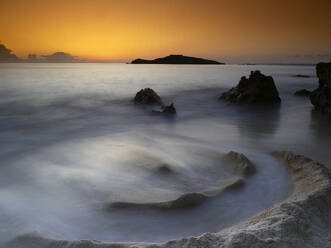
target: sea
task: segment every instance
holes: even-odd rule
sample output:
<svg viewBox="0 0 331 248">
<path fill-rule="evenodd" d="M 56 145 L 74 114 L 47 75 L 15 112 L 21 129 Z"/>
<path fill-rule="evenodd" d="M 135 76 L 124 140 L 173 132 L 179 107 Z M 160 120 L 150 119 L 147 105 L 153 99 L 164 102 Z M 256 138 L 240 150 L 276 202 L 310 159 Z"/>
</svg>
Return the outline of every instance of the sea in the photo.
<svg viewBox="0 0 331 248">
<path fill-rule="evenodd" d="M 108 241 L 149 242 L 164 242 L 168 240 L 199 235 L 208 232 L 216 232 L 246 220 L 260 211 L 286 198 L 292 190 L 291 176 L 280 161 L 273 155 L 274 151 L 286 150 L 305 155 L 331 168 L 331 130 L 330 121 L 313 108 L 308 97 L 294 96 L 295 91 L 302 89 L 314 90 L 319 85 L 314 66 L 302 65 L 154 65 L 110 63 L 26 63 L 12 64 L 1 63 L 0 71 L 0 244 L 28 233 L 36 233 L 45 237 L 68 240 L 86 239 Z M 246 178 L 243 187 L 232 191 L 227 191 L 194 208 L 163 211 L 152 209 L 112 209 L 109 204 L 118 201 L 141 202 L 162 202 L 189 192 L 195 192 L 223 176 L 215 174 L 215 168 L 223 167 L 222 156 L 231 151 L 244 154 L 256 167 L 256 173 Z M 273 77 L 282 100 L 280 104 L 239 105 L 227 103 L 219 100 L 221 94 L 237 84 L 242 76 L 248 76 L 254 69 Z M 174 103 L 178 114 L 173 116 L 156 114 L 152 111 L 161 109 L 156 105 L 140 106 L 132 101 L 135 95 L 142 88 L 151 88 L 157 92 L 166 104 Z M 160 166 L 168 166 L 174 174 L 161 175 L 156 173 Z M 298 73 L 309 77 L 295 77 Z"/>
</svg>

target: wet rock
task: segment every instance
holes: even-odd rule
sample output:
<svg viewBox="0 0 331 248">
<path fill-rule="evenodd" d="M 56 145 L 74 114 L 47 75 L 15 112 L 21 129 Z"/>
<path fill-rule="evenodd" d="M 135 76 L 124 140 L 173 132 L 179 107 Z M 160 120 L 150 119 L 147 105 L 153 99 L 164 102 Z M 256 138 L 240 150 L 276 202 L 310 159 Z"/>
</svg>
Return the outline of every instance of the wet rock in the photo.
<svg viewBox="0 0 331 248">
<path fill-rule="evenodd" d="M 331 118 L 331 62 L 329 63 L 321 63 L 317 64 L 316 68 L 316 72 L 319 79 L 319 87 L 313 91 L 310 95 L 310 99 L 315 108 L 316 109 Z"/>
<path fill-rule="evenodd" d="M 134 99 L 134 102 L 140 104 L 160 104 L 162 107 L 163 105 L 161 98 L 153 89 L 149 88 L 144 88 L 146 89 L 141 89 L 140 91 L 136 93 L 136 95 Z"/>
<path fill-rule="evenodd" d="M 295 95 L 298 96 L 306 96 L 304 97 L 310 96 L 311 93 L 312 92 L 306 89 L 301 89 L 303 90 L 299 90 L 295 92 Z"/>
<path fill-rule="evenodd" d="M 163 111 L 161 112 L 163 113 L 172 114 L 176 114 L 176 108 L 175 108 L 173 103 L 172 103 L 169 105 L 164 107 Z"/>
<path fill-rule="evenodd" d="M 136 209 L 147 208 L 165 210 L 172 210 L 185 208 L 189 208 L 197 206 L 201 204 L 209 198 L 205 195 L 201 193 L 187 193 L 189 194 L 184 194 L 176 199 L 174 200 L 164 202 L 146 203 L 124 202 L 115 202 L 111 204 L 110 205 L 111 208 L 126 209 Z"/>
<path fill-rule="evenodd" d="M 232 151 L 231 151 L 225 155 L 225 157 L 231 165 L 231 169 L 235 172 L 246 175 L 252 174 L 257 171 L 256 170 L 256 169 L 252 162 L 244 155 L 243 154 Z"/>
<path fill-rule="evenodd" d="M 257 103 L 261 102 L 278 103 L 281 101 L 276 87 L 274 81 L 272 77 L 263 75 L 260 71 L 251 71 L 250 78 L 242 77 L 237 86 L 222 94 L 220 98 L 222 100 L 233 103 Z"/>
<path fill-rule="evenodd" d="M 156 110 L 153 110 L 153 113 L 158 114 L 165 114 L 172 115 L 176 114 L 176 108 L 175 108 L 173 103 L 172 103 L 169 105 L 162 108 L 164 109 L 160 111 Z"/>
</svg>

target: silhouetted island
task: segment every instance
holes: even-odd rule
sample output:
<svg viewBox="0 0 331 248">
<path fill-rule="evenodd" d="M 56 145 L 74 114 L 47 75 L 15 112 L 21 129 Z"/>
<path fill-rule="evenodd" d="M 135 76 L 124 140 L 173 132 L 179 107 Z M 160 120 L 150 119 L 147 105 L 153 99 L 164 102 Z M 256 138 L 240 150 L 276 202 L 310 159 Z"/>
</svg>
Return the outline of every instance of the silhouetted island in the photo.
<svg viewBox="0 0 331 248">
<path fill-rule="evenodd" d="M 221 63 L 217 61 L 209 60 L 201 58 L 191 57 L 180 55 L 170 55 L 162 58 L 158 58 L 153 60 L 137 59 L 134 60 L 130 63 L 133 64 L 224 64 L 226 63 Z"/>
</svg>

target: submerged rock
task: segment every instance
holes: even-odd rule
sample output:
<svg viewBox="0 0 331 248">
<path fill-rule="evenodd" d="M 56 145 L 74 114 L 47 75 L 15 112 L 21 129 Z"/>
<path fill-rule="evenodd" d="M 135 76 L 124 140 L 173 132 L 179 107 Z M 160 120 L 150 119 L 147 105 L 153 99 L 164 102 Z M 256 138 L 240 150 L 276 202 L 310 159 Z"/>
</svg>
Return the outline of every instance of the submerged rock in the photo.
<svg viewBox="0 0 331 248">
<path fill-rule="evenodd" d="M 217 182 L 213 185 L 198 192 L 186 193 L 173 200 L 164 201 L 160 202 L 135 202 L 123 201 L 113 202 L 108 205 L 109 208 L 120 209 L 148 209 L 169 210 L 173 210 L 185 208 L 190 208 L 195 207 L 203 203 L 209 199 L 218 195 L 227 190 L 231 190 L 239 188 L 244 185 L 244 180 L 240 178 L 234 178 L 226 180 L 221 180 Z M 168 168 L 165 169 L 168 170 Z"/>
<path fill-rule="evenodd" d="M 331 118 L 331 62 L 327 63 L 321 63 L 317 64 L 316 68 L 316 72 L 319 79 L 319 87 L 313 91 L 310 95 L 310 98 L 311 102 L 317 110 L 321 112 Z"/>
<path fill-rule="evenodd" d="M 303 90 L 299 90 L 295 92 L 295 95 L 300 96 L 310 96 L 311 93 L 312 92 L 306 89 L 301 89 Z"/>
<path fill-rule="evenodd" d="M 174 200 L 164 202 L 146 203 L 124 202 L 115 202 L 110 204 L 110 207 L 113 208 L 127 209 L 128 208 L 135 209 L 148 208 L 164 210 L 172 210 L 185 208 L 189 208 L 197 206 L 201 204 L 209 198 L 205 195 L 201 193 L 187 193 L 189 194 L 184 194 L 176 199 Z"/>
<path fill-rule="evenodd" d="M 173 174 L 174 172 L 169 165 L 165 164 L 163 164 L 159 166 L 156 171 L 158 174 L 165 175 Z"/>
<path fill-rule="evenodd" d="M 149 88 L 144 88 L 146 89 L 142 89 L 138 92 L 137 92 L 135 97 L 134 98 L 134 102 L 140 104 L 160 104 L 162 107 L 163 105 L 161 98 L 153 89 Z"/>
<path fill-rule="evenodd" d="M 310 76 L 309 75 L 299 74 L 295 74 L 297 75 L 293 75 L 293 77 L 306 78 L 310 78 Z"/>
<path fill-rule="evenodd" d="M 260 71 L 251 71 L 250 78 L 242 77 L 237 86 L 222 94 L 220 99 L 224 100 L 228 102 L 237 103 L 257 103 L 262 102 L 279 103 L 281 100 L 279 96 L 278 91 L 275 85 L 274 81 L 272 77 L 263 75 Z"/>
</svg>

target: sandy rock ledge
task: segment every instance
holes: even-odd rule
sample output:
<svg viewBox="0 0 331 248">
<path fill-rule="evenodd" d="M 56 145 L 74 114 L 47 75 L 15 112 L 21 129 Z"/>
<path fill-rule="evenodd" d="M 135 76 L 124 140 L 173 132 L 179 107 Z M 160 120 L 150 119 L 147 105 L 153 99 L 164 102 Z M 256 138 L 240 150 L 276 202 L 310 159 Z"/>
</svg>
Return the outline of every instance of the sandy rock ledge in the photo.
<svg viewBox="0 0 331 248">
<path fill-rule="evenodd" d="M 308 247 L 331 248 L 331 173 L 326 167 L 303 156 L 296 155 L 290 152 L 282 151 L 273 154 L 281 159 L 292 175 L 293 185 L 293 193 L 285 200 L 266 209 L 243 223 L 216 233 L 207 233 L 198 237 L 184 238 L 160 244 L 134 243 L 104 243 L 96 241 L 82 240 L 84 241 L 67 241 L 50 239 L 42 237 L 37 234 L 32 234 L 24 235 L 6 245 L 5 247 L 26 248 L 95 248 L 111 247 L 114 248 L 136 247 L 157 248 L 157 247 L 168 248 L 187 247 L 185 248 L 202 247 L 241 248 L 246 247 L 262 248 L 267 247 L 274 248 L 293 247 L 304 248 Z"/>
</svg>

